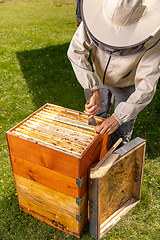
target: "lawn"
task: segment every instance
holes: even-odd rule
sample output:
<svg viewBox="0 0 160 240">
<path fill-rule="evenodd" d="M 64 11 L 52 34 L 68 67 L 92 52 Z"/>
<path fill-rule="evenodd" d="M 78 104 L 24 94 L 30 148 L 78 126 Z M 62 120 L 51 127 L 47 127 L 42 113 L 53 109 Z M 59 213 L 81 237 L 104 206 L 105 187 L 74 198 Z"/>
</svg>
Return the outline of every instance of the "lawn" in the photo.
<svg viewBox="0 0 160 240">
<path fill-rule="evenodd" d="M 19 210 L 16 192 L 13 179 L 5 133 L 12 127 L 35 111 L 47 102 L 77 110 L 83 111 L 85 101 L 82 88 L 77 81 L 66 54 L 71 39 L 77 27 L 75 14 L 76 2 L 75 0 L 0 0 L 0 100 L 0 203 L 0 239 L 9 240 L 18 240 L 23 239 L 39 240 L 44 239 L 48 240 L 57 239 L 61 240 L 64 239 L 74 240 L 78 238 L 59 231 L 48 225 Z M 160 103 L 160 85 L 158 85 L 156 93 L 151 103 L 138 115 L 134 129 L 133 138 L 138 136 L 147 140 L 147 144 L 142 191 L 142 201 L 102 239 L 106 240 L 114 239 L 151 239 L 155 240 L 160 239 L 160 135 L 160 113 L 159 109 Z M 82 235 L 81 239 L 86 240 L 93 239 L 89 234 L 89 228 L 87 227 Z"/>
</svg>

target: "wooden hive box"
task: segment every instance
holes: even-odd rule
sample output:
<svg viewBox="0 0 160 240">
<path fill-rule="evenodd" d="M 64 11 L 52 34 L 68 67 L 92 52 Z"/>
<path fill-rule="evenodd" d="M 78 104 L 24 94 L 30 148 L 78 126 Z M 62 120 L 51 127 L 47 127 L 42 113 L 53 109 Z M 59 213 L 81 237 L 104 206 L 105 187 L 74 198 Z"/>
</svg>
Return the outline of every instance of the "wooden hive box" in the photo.
<svg viewBox="0 0 160 240">
<path fill-rule="evenodd" d="M 89 207 L 90 229 L 90 234 L 96 239 L 100 239 L 119 221 L 140 201 L 141 197 L 141 191 L 143 171 L 144 160 L 145 154 L 146 141 L 138 137 L 114 152 L 119 154 L 119 158 L 115 161 L 104 177 L 100 178 L 94 179 L 89 178 Z"/>
<path fill-rule="evenodd" d="M 15 183 L 20 208 L 25 212 L 31 214 L 38 219 L 47 223 L 63 231 L 74 235 L 80 237 L 84 227 L 88 220 L 88 206 L 87 171 L 88 167 L 103 157 L 107 153 L 108 140 L 108 136 L 101 135 L 96 133 L 96 127 L 88 125 L 88 120 L 86 115 L 80 112 L 50 104 L 46 104 L 41 108 L 6 133 Z M 103 119 L 96 117 L 96 123 L 100 125 Z"/>
</svg>

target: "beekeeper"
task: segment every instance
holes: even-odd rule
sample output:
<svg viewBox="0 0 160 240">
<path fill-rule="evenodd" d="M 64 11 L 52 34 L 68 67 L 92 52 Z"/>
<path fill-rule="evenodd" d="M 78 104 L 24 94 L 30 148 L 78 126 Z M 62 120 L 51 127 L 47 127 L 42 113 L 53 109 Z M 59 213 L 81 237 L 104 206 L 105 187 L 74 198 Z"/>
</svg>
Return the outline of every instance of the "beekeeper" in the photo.
<svg viewBox="0 0 160 240">
<path fill-rule="evenodd" d="M 130 141 L 136 116 L 152 99 L 155 93 L 158 80 L 160 76 L 160 0 L 94 0 L 82 0 L 82 7 L 81 11 L 82 17 L 82 21 L 74 35 L 69 47 L 67 54 L 79 82 L 83 88 L 91 90 L 91 97 L 89 103 L 85 103 L 85 113 L 91 118 L 96 115 L 106 118 L 101 125 L 97 128 L 97 132 L 102 134 L 106 133 L 111 135 L 110 147 L 122 136 L 123 144 Z M 115 100 L 115 107 L 114 112 L 111 116 L 107 118 L 112 103 L 113 95 Z M 91 58 L 93 65 L 93 69 L 88 59 L 91 52 Z"/>
</svg>

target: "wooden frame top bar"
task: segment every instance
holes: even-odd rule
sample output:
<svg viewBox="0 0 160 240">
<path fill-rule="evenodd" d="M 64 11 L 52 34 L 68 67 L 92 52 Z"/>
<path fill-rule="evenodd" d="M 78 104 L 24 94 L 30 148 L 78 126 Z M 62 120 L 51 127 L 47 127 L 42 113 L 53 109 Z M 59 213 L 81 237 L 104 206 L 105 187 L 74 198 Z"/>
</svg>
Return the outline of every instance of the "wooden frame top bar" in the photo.
<svg viewBox="0 0 160 240">
<path fill-rule="evenodd" d="M 37 144 L 41 144 L 48 147 L 56 149 L 60 151 L 65 152 L 78 157 L 82 155 L 84 152 L 90 145 L 97 136 L 96 130 L 96 126 L 88 125 L 88 117 L 84 113 L 62 107 L 55 105 L 47 103 L 42 107 L 11 129 L 7 133 L 15 135 L 26 140 L 36 142 Z M 96 116 L 96 124 L 99 125 L 102 123 L 103 119 Z"/>
</svg>

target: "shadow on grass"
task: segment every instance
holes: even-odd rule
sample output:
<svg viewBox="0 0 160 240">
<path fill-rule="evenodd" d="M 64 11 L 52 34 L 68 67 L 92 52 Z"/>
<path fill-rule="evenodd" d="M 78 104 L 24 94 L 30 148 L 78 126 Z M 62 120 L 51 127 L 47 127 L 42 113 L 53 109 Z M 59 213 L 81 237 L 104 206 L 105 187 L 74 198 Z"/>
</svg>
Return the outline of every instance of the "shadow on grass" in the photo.
<svg viewBox="0 0 160 240">
<path fill-rule="evenodd" d="M 23 75 L 33 98 L 33 102 L 34 102 L 37 108 L 41 107 L 47 102 L 79 111 L 83 111 L 85 102 L 83 90 L 76 78 L 70 63 L 67 57 L 67 51 L 69 43 L 63 44 L 29 51 L 17 52 L 17 57 L 19 61 Z M 159 109 L 160 103 L 160 92 L 157 91 L 151 103 L 145 108 L 140 112 L 137 118 L 132 139 L 138 136 L 147 140 L 147 148 L 146 152 L 148 158 L 155 158 L 160 156 L 160 123 L 159 125 L 160 113 Z"/>
<path fill-rule="evenodd" d="M 38 108 L 45 104 L 47 102 L 72 109 L 83 111 L 84 109 L 84 98 L 83 89 L 77 81 L 70 63 L 67 57 L 67 51 L 69 44 L 65 43 L 66 44 L 48 47 L 29 51 L 17 52 L 17 57 L 19 61 L 23 75 L 30 91 L 32 94 L 34 102 Z"/>
</svg>

